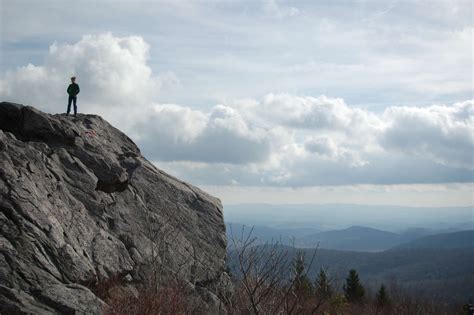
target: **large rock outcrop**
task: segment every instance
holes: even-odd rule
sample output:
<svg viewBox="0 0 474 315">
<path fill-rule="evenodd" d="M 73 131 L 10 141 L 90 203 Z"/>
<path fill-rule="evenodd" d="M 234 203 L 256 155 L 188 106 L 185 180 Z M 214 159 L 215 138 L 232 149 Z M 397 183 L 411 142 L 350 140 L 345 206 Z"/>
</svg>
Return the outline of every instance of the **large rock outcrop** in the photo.
<svg viewBox="0 0 474 315">
<path fill-rule="evenodd" d="M 107 307 L 85 284 L 113 277 L 125 278 L 133 284 L 142 284 L 151 281 L 159 284 L 178 278 L 184 280 L 215 312 L 220 290 L 225 290 L 227 278 L 225 271 L 226 239 L 221 202 L 197 188 L 159 170 L 142 156 L 137 146 L 125 135 L 98 116 L 80 114 L 76 117 L 46 114 L 32 107 L 3 102 L 0 109 L 0 313 L 99 313 Z"/>
</svg>

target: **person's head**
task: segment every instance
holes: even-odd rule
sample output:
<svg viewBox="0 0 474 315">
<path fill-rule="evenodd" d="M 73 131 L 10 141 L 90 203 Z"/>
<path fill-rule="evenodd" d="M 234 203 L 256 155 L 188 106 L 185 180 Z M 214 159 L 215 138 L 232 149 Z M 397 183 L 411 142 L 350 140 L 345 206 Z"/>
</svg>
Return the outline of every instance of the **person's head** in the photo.
<svg viewBox="0 0 474 315">
<path fill-rule="evenodd" d="M 72 78 L 71 76 L 71 81 L 74 83 L 76 79 L 76 78 L 74 75 Z"/>
</svg>

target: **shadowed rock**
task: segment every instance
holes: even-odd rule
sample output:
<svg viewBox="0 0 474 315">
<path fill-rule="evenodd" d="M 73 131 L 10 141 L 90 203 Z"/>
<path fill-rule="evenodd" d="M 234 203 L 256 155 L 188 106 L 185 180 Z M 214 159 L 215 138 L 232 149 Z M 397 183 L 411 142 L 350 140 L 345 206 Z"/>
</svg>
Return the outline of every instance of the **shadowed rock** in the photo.
<svg viewBox="0 0 474 315">
<path fill-rule="evenodd" d="M 128 277 L 135 283 L 147 283 L 152 273 L 162 284 L 173 278 L 182 279 L 209 301 L 208 295 L 216 296 L 218 290 L 224 289 L 228 278 L 225 272 L 226 239 L 221 202 L 197 188 L 162 172 L 144 158 L 135 144 L 124 134 L 97 116 L 80 114 L 75 118 L 62 115 L 48 115 L 32 107 L 3 102 L 0 107 L 0 311 L 7 313 L 99 313 L 104 307 L 104 303 L 82 284 L 114 277 Z M 207 305 L 215 310 L 218 305 Z"/>
</svg>

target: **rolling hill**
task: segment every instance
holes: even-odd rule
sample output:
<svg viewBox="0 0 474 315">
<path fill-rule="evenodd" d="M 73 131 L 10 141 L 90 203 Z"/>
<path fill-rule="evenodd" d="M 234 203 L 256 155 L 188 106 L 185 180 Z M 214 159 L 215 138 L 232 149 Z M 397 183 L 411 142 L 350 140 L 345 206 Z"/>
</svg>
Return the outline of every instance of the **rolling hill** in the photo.
<svg viewBox="0 0 474 315">
<path fill-rule="evenodd" d="M 358 251 L 379 251 L 387 249 L 399 244 L 402 242 L 402 238 L 399 234 L 366 227 L 357 226 L 353 226 L 346 229 L 321 232 L 305 236 L 297 239 L 297 243 L 298 247 L 315 247 L 319 243 L 319 248 L 345 250 Z"/>
<path fill-rule="evenodd" d="M 313 282 L 321 267 L 327 268 L 336 288 L 341 288 L 349 269 L 356 269 L 360 276 L 362 283 L 373 292 L 381 283 L 391 286 L 395 283 L 414 296 L 422 296 L 432 298 L 448 303 L 464 303 L 473 298 L 474 286 L 474 268 L 472 261 L 474 254 L 474 248 L 454 249 L 412 249 L 394 249 L 375 253 L 318 249 L 316 253 L 316 257 L 308 272 L 309 277 Z M 308 261 L 313 254 L 315 249 L 299 249 L 287 246 L 279 246 L 278 250 L 286 252 L 290 262 L 297 252 L 302 252 Z M 235 251 L 229 251 L 228 256 L 228 265 L 232 273 L 237 276 L 237 257 Z M 289 268 L 289 275 L 291 275 L 291 268 Z M 260 247 L 265 251 L 264 245 Z"/>
<path fill-rule="evenodd" d="M 470 248 L 474 248 L 474 230 L 468 230 L 466 231 L 462 231 L 450 233 L 445 233 L 427 236 L 416 239 L 409 242 L 398 245 L 394 248 L 399 249 L 409 249 L 407 248 L 418 249 L 422 248 L 429 249 L 449 249 Z"/>
</svg>

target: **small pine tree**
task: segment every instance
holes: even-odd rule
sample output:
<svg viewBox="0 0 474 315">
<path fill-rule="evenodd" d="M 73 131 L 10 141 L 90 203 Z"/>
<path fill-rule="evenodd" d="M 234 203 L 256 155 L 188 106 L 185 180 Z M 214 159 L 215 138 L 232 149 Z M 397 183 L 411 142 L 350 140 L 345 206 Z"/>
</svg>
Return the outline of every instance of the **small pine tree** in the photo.
<svg viewBox="0 0 474 315">
<path fill-rule="evenodd" d="M 319 274 L 316 280 L 315 281 L 315 289 L 317 296 L 324 299 L 329 298 L 333 295 L 333 290 L 332 288 L 325 269 L 321 267 Z"/>
<path fill-rule="evenodd" d="M 376 305 L 379 307 L 383 307 L 389 304 L 390 303 L 387 291 L 385 285 L 382 284 L 376 295 Z"/>
<path fill-rule="evenodd" d="M 296 258 L 293 265 L 294 271 L 294 288 L 295 292 L 297 292 L 302 295 L 307 296 L 311 295 L 313 291 L 313 287 L 310 281 L 305 272 L 304 260 L 304 256 L 299 252 Z"/>
<path fill-rule="evenodd" d="M 365 290 L 360 282 L 359 277 L 359 276 L 356 270 L 353 269 L 349 271 L 349 275 L 346 280 L 346 283 L 343 288 L 345 296 L 348 301 L 352 303 L 360 303 L 364 302 Z"/>
</svg>

